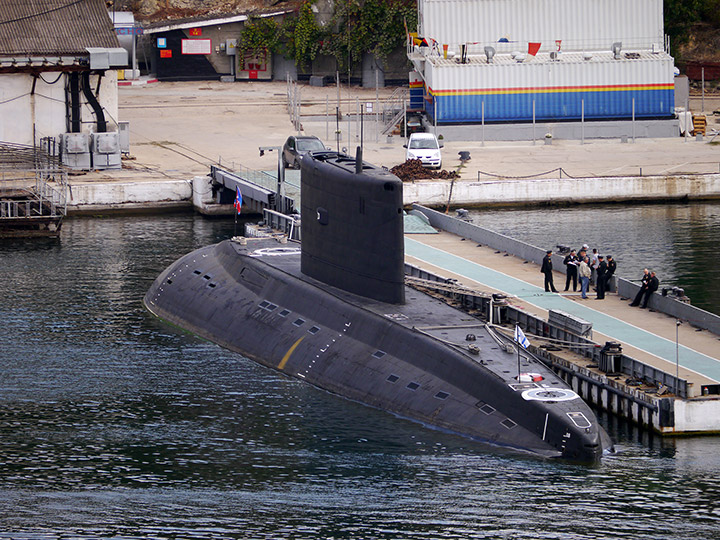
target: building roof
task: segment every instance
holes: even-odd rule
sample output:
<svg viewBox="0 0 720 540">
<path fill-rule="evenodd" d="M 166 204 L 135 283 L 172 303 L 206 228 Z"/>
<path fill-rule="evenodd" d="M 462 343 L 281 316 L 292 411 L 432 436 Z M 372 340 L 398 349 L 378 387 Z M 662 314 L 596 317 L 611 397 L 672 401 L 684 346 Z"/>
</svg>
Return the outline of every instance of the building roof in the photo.
<svg viewBox="0 0 720 540">
<path fill-rule="evenodd" d="M 50 55 L 55 56 L 66 55 L 87 54 L 86 47 L 104 48 L 116 48 L 120 46 L 114 31 L 104 0 L 0 0 L 0 55 Z"/>
<path fill-rule="evenodd" d="M 260 18 L 277 16 L 292 12 L 292 8 L 287 10 L 263 13 L 258 13 L 222 16 L 209 18 L 201 17 L 170 21 L 157 22 L 144 26 L 144 33 L 149 34 L 154 34 L 166 32 L 173 30 L 219 25 L 246 21 L 249 17 L 254 16 Z"/>
<path fill-rule="evenodd" d="M 156 11 L 150 13 L 149 10 L 151 2 L 144 2 L 146 9 L 135 11 L 136 18 L 146 30 L 151 29 L 157 33 L 157 28 L 181 25 L 185 28 L 190 27 L 184 25 L 192 23 L 196 26 L 202 26 L 238 16 L 255 16 L 259 17 L 291 12 L 297 10 L 305 0 L 199 0 L 189 1 L 182 2 L 184 7 L 175 7 L 179 2 L 155 2 Z"/>
</svg>

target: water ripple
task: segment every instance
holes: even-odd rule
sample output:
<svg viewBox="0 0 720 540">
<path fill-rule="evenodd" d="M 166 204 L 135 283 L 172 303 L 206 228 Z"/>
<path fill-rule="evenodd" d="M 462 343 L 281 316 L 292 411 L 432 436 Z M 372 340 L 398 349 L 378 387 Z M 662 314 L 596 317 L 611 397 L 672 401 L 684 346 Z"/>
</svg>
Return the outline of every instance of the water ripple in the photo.
<svg viewBox="0 0 720 540">
<path fill-rule="evenodd" d="M 205 220 L 191 215 L 67 220 L 61 242 L 0 243 L 4 272 L 1 286 L 0 391 L 0 540 L 24 538 L 33 540 L 189 538 L 326 539 L 545 539 L 667 538 L 704 539 L 720 536 L 720 438 L 663 440 L 611 419 L 605 420 L 621 451 L 592 469 L 524 457 L 434 431 L 323 392 L 162 324 L 144 311 L 139 300 L 156 275 L 178 255 L 232 234 L 233 222 Z"/>
</svg>

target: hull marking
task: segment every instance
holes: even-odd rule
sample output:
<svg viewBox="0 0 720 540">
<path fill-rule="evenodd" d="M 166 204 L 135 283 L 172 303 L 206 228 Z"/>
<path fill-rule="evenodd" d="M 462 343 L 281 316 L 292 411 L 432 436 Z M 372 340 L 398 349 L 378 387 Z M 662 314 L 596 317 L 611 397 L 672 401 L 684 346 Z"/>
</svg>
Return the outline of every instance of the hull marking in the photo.
<svg viewBox="0 0 720 540">
<path fill-rule="evenodd" d="M 294 343 L 286 353 L 278 365 L 278 369 L 283 370 L 290 357 L 299 344 L 300 344 L 305 337 L 306 336 L 302 336 Z"/>
</svg>

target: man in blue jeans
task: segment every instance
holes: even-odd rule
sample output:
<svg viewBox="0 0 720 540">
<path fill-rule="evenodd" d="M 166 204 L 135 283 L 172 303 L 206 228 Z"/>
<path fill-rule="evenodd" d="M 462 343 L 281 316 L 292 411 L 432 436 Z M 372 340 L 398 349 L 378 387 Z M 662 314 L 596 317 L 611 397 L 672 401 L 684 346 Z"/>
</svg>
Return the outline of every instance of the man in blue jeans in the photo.
<svg viewBox="0 0 720 540">
<path fill-rule="evenodd" d="M 591 272 L 591 270 L 588 264 L 588 258 L 584 257 L 580 262 L 578 268 L 578 272 L 580 280 L 581 288 L 581 298 L 587 299 L 587 292 L 589 287 Z"/>
</svg>

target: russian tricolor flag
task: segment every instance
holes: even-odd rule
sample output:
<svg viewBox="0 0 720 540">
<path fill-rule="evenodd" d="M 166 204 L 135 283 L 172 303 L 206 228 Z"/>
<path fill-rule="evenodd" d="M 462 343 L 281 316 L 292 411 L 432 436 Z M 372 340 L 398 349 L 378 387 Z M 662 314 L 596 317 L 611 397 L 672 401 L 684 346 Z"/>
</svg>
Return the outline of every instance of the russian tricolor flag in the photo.
<svg viewBox="0 0 720 540">
<path fill-rule="evenodd" d="M 234 206 L 238 214 L 241 213 L 242 201 L 242 196 L 239 187 L 236 187 L 236 198 L 234 204 Z"/>
</svg>

